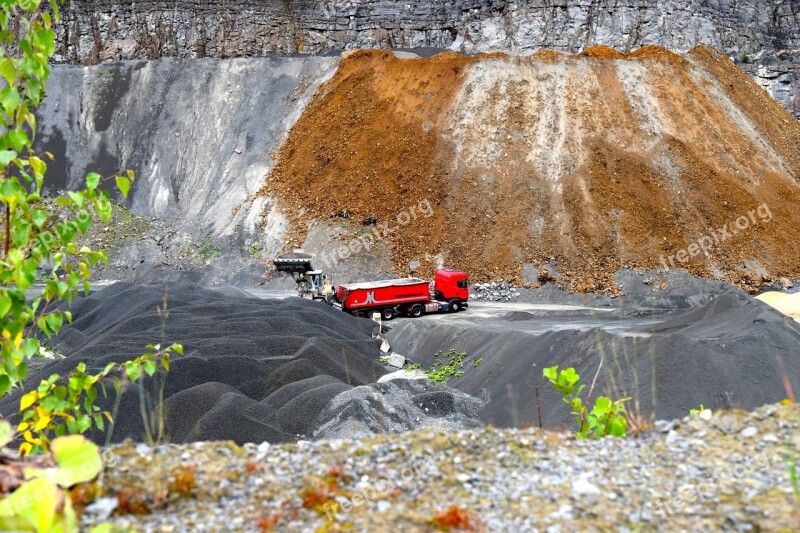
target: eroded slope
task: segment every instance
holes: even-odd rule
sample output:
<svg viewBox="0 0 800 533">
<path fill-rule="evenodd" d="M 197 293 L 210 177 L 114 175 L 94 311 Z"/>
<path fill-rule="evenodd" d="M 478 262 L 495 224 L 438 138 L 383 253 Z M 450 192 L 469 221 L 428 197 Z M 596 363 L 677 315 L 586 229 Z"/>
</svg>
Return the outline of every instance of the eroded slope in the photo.
<svg viewBox="0 0 800 533">
<path fill-rule="evenodd" d="M 614 291 L 611 275 L 620 267 L 654 268 L 666 264 L 742 285 L 759 285 L 763 279 L 797 275 L 800 265 L 789 244 L 800 217 L 794 206 L 800 198 L 800 125 L 725 57 L 706 47 L 682 56 L 652 46 L 624 56 L 606 48 L 593 48 L 578 56 L 544 52 L 527 57 L 438 55 L 430 59 L 399 59 L 387 52 L 358 52 L 344 59 L 337 73 L 319 92 L 290 133 L 262 192 L 274 192 L 295 209 L 296 221 L 332 218 L 345 212 L 355 221 L 396 222 L 398 214 L 428 198 L 435 215 L 398 226 L 386 238 L 393 246 L 396 271 L 408 272 L 410 261 L 420 261 L 419 274 L 430 275 L 439 253 L 448 265 L 464 269 L 478 280 L 518 272 L 524 263 L 555 262 L 568 284 L 577 289 Z"/>
</svg>

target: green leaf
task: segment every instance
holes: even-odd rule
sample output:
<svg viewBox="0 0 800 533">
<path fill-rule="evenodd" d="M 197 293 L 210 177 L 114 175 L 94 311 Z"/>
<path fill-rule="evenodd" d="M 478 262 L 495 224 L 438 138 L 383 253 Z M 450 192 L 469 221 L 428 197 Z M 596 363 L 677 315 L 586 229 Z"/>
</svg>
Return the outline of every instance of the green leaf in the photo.
<svg viewBox="0 0 800 533">
<path fill-rule="evenodd" d="M 11 59 L 7 58 L 3 58 L 0 62 L 0 74 L 6 81 L 9 87 L 15 85 L 17 78 L 16 67 L 14 63 Z"/>
<path fill-rule="evenodd" d="M 125 364 L 125 370 L 128 377 L 132 382 L 136 382 L 140 376 L 142 370 L 140 365 L 135 363 L 130 362 Z"/>
<path fill-rule="evenodd" d="M 20 96 L 18 91 L 10 86 L 0 91 L 0 105 L 10 117 L 18 108 L 20 104 Z"/>
<path fill-rule="evenodd" d="M 99 185 L 101 177 L 99 174 L 93 172 L 86 175 L 86 183 L 88 190 L 92 190 L 96 189 Z"/>
<path fill-rule="evenodd" d="M 29 243 L 31 225 L 26 221 L 17 221 L 17 223 L 11 225 L 10 234 L 13 242 L 15 246 L 22 247 Z"/>
<path fill-rule="evenodd" d="M 608 413 L 610 409 L 612 403 L 610 399 L 604 396 L 599 396 L 596 401 L 592 413 L 596 415 L 600 415 Z"/>
<path fill-rule="evenodd" d="M 156 362 L 151 360 L 144 362 L 143 365 L 144 370 L 148 375 L 149 376 L 153 376 L 156 370 Z"/>
<path fill-rule="evenodd" d="M 6 447 L 13 439 L 14 435 L 14 431 L 10 423 L 4 420 L 0 421 L 0 448 Z"/>
<path fill-rule="evenodd" d="M 21 152 L 25 147 L 30 145 L 30 141 L 28 137 L 27 133 L 21 130 L 12 130 L 7 133 L 7 136 L 13 147 L 17 152 Z"/>
<path fill-rule="evenodd" d="M 4 167 L 8 166 L 18 155 L 17 151 L 11 150 L 2 150 L 0 153 L 0 165 Z"/>
<path fill-rule="evenodd" d="M 127 198 L 131 183 L 127 177 L 119 176 L 116 179 L 116 184 L 121 193 L 123 197 Z"/>
<path fill-rule="evenodd" d="M 625 437 L 627 430 L 627 422 L 625 418 L 617 416 L 610 420 L 607 429 L 607 434 L 614 436 L 621 437 Z"/>
<path fill-rule="evenodd" d="M 81 435 L 70 435 L 55 439 L 51 444 L 51 451 L 54 459 L 57 464 L 57 468 L 37 469 L 25 469 L 26 475 L 31 474 L 41 479 L 45 479 L 62 487 L 68 488 L 76 484 L 90 481 L 98 475 L 102 468 L 102 460 L 97 446 Z"/>
<path fill-rule="evenodd" d="M 554 367 L 544 368 L 543 371 L 543 377 L 544 377 L 549 380 L 554 381 L 558 378 L 557 377 L 558 366 L 552 366 Z"/>
<path fill-rule="evenodd" d="M 41 0 L 18 0 L 19 6 L 28 11 L 32 13 L 38 9 Z"/>
<path fill-rule="evenodd" d="M 34 479 L 25 483 L 9 496 L 0 501 L 0 529 L 7 531 L 19 530 L 19 522 L 12 522 L 13 518 L 21 519 L 29 525 L 22 530 L 33 530 L 41 532 L 48 532 L 52 530 L 56 519 L 56 510 L 59 499 L 58 489 L 55 485 L 43 479 Z"/>
<path fill-rule="evenodd" d="M 31 212 L 31 217 L 34 224 L 37 228 L 41 228 L 41 227 L 46 221 L 48 216 L 45 210 L 38 209 Z"/>
<path fill-rule="evenodd" d="M 68 191 L 68 195 L 72 200 L 75 204 L 82 207 L 84 204 L 84 196 L 79 193 L 77 193 L 72 191 Z"/>
</svg>

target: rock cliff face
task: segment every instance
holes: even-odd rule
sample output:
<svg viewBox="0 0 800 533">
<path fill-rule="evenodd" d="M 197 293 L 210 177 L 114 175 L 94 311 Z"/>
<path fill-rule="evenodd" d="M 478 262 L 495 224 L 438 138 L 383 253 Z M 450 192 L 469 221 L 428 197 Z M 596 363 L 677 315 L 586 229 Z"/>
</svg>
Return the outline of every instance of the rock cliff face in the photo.
<svg viewBox="0 0 800 533">
<path fill-rule="evenodd" d="M 157 262 L 170 261 L 166 249 L 173 245 L 176 254 L 192 240 L 208 235 L 237 237 L 238 248 L 256 241 L 266 249 L 280 248 L 286 223 L 270 198 L 249 198 L 258 191 L 273 163 L 270 153 L 281 145 L 291 127 L 321 83 L 334 73 L 340 59 L 325 57 L 180 60 L 133 61 L 89 67 L 57 65 L 51 75 L 47 96 L 38 110 L 39 124 L 36 147 L 54 154 L 45 186 L 46 192 L 80 188 L 89 169 L 108 175 L 130 167 L 137 175 L 129 199 L 129 206 L 140 216 L 168 221 L 170 228 L 162 245 L 123 257 L 123 262 L 139 264 L 140 257 L 158 257 Z M 226 242 L 208 243 L 224 247 Z"/>
<path fill-rule="evenodd" d="M 517 1 L 479 0 L 442 1 L 334 0 L 315 2 L 304 0 L 220 0 L 145 1 L 133 3 L 74 0 L 66 7 L 64 21 L 59 32 L 61 60 L 89 64 L 107 60 L 212 57 L 246 57 L 281 54 L 320 53 L 337 49 L 370 48 L 449 48 L 467 53 L 501 49 L 524 54 L 545 47 L 573 53 L 594 45 L 605 45 L 626 51 L 651 43 L 683 52 L 699 44 L 709 44 L 736 58 L 757 81 L 796 116 L 800 116 L 800 8 L 799 0 L 649 0 Z"/>
</svg>

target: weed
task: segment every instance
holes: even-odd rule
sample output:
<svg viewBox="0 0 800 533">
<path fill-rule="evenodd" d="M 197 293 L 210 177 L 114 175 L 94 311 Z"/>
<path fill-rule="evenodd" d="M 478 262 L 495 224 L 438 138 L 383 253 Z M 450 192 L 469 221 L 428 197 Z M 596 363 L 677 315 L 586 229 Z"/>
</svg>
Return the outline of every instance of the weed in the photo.
<svg viewBox="0 0 800 533">
<path fill-rule="evenodd" d="M 483 358 L 479 358 L 473 362 L 473 367 L 477 367 L 481 365 L 483 362 Z"/>
<path fill-rule="evenodd" d="M 706 420 L 710 419 L 712 415 L 712 410 L 705 408 L 702 403 L 698 409 L 690 409 L 689 413 L 692 417 L 696 416 L 702 419 Z"/>
<path fill-rule="evenodd" d="M 418 363 L 413 363 L 404 368 L 406 369 L 404 370 L 411 371 L 416 370 L 421 368 L 421 365 Z"/>
<path fill-rule="evenodd" d="M 277 526 L 280 522 L 283 517 L 280 512 L 276 512 L 270 514 L 266 516 L 262 516 L 257 523 L 258 530 L 263 533 L 269 533 L 275 531 Z"/>
<path fill-rule="evenodd" d="M 77 484 L 69 490 L 69 496 L 77 514 L 82 514 L 84 508 L 102 496 L 102 489 L 95 481 Z"/>
<path fill-rule="evenodd" d="M 740 56 L 740 59 L 742 63 L 746 64 L 750 62 L 750 58 L 749 54 L 745 51 L 743 51 Z"/>
<path fill-rule="evenodd" d="M 446 384 L 449 377 L 459 377 L 463 375 L 462 367 L 464 359 L 469 355 L 465 352 L 459 352 L 453 348 L 444 354 L 440 351 L 434 355 L 434 364 L 427 372 L 428 376 L 431 380 Z M 439 359 L 444 357 L 448 363 L 444 364 Z"/>
<path fill-rule="evenodd" d="M 625 436 L 628 428 L 627 412 L 623 404 L 631 399 L 625 398 L 614 401 L 604 396 L 598 397 L 591 412 L 580 396 L 585 386 L 578 384 L 580 377 L 573 367 L 562 370 L 559 374 L 557 365 L 543 370 L 543 375 L 552 385 L 554 389 L 562 394 L 564 403 L 570 406 L 578 425 L 577 436 L 583 439 L 592 436 L 598 439 L 608 435 L 619 436 Z"/>
</svg>

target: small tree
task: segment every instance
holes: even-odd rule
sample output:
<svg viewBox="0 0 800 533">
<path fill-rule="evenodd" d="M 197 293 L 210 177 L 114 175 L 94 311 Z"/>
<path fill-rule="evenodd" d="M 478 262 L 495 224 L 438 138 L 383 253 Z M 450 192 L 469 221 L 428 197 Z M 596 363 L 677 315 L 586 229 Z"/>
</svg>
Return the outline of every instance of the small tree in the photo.
<svg viewBox="0 0 800 533">
<path fill-rule="evenodd" d="M 108 262 L 105 252 L 78 245 L 76 239 L 87 232 L 96 216 L 107 222 L 112 214 L 110 195 L 98 188 L 104 180 L 114 180 L 122 196 L 127 196 L 133 177 L 133 172 L 105 177 L 93 172 L 86 176 L 85 188 L 57 198 L 55 204 L 43 200 L 41 195 L 48 161 L 54 159 L 50 153 L 36 153 L 32 147 L 38 124 L 33 111 L 42 101 L 50 72 L 49 61 L 55 50 L 54 23 L 60 19 L 59 2 L 52 0 L 43 8 L 39 0 L 0 0 L 0 73 L 5 85 L 0 92 L 0 193 L 0 205 L 2 209 L 0 275 L 0 396 L 7 395 L 27 378 L 27 360 L 41 353 L 40 336 L 55 336 L 72 317 L 69 311 L 61 311 L 54 303 L 70 303 L 82 288 L 88 294 L 91 268 L 101 261 Z M 54 375 L 23 396 L 20 403 L 21 421 L 17 429 L 26 440 L 19 449 L 23 454 L 47 449 L 52 436 L 89 431 L 92 426 L 104 429 L 103 417 L 111 418 L 94 405 L 102 379 L 108 376 L 136 381 L 144 373 L 153 375 L 158 361 L 167 371 L 170 353 L 183 350 L 178 344 L 165 348 L 150 345 L 145 356 L 125 363 L 108 365 L 102 372 L 90 374 L 82 363 L 66 378 Z M 26 295 L 38 278 L 43 267 L 41 296 L 28 300 Z"/>
</svg>

